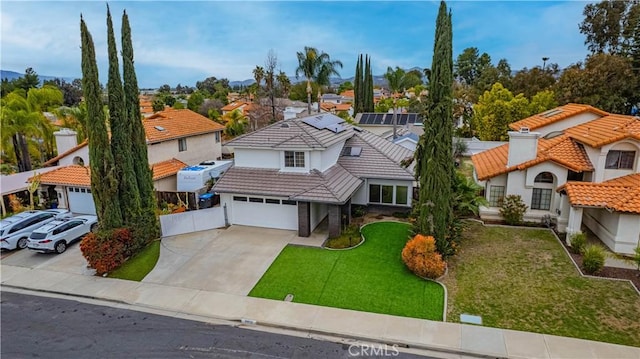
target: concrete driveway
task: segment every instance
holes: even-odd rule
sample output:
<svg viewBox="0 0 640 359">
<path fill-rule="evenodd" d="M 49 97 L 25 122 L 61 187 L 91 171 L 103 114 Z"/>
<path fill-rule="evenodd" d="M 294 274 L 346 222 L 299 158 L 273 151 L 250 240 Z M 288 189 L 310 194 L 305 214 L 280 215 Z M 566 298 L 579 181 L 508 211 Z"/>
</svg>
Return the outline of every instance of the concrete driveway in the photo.
<svg viewBox="0 0 640 359">
<path fill-rule="evenodd" d="M 144 278 L 143 282 L 240 295 L 247 295 L 284 247 L 290 243 L 320 246 L 324 240 L 324 236 L 313 236 L 309 238 L 300 238 L 295 231 L 279 230 L 235 225 L 225 229 L 216 229 L 163 238 L 161 244 L 160 258 L 155 268 Z"/>
<path fill-rule="evenodd" d="M 76 241 L 68 247 L 68 248 L 63 254 L 48 253 L 44 254 L 26 249 L 12 251 L 4 255 L 1 261 L 2 264 L 35 269 L 44 269 L 59 272 L 88 275 L 94 275 L 95 271 L 87 268 L 87 263 L 80 250 L 79 241 Z"/>
</svg>

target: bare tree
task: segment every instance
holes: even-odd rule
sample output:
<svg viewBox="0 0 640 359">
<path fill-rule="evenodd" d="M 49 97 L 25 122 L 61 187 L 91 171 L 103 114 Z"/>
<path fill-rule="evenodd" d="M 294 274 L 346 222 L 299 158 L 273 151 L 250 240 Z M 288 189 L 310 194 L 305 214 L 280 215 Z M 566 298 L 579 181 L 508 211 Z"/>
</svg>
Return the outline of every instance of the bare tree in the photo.
<svg viewBox="0 0 640 359">
<path fill-rule="evenodd" d="M 275 70 L 278 64 L 277 56 L 274 50 L 270 49 L 267 56 L 265 63 L 265 76 L 266 90 L 270 100 L 271 104 L 271 109 L 272 121 L 276 121 L 276 103 L 275 105 L 276 80 L 275 82 L 276 77 Z"/>
</svg>

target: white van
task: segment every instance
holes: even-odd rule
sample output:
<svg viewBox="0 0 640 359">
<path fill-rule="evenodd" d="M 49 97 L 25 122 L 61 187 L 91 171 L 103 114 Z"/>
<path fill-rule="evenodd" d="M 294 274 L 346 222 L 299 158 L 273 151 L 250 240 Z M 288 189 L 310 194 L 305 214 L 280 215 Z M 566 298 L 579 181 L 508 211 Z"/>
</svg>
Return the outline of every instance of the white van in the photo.
<svg viewBox="0 0 640 359">
<path fill-rule="evenodd" d="M 12 250 L 15 249 L 24 249 L 27 245 L 27 239 L 33 231 L 43 225 L 52 221 L 57 218 L 70 217 L 71 213 L 67 210 L 61 209 L 51 209 L 42 211 L 38 210 L 28 211 L 19 213 L 0 221 L 0 248 Z"/>
</svg>

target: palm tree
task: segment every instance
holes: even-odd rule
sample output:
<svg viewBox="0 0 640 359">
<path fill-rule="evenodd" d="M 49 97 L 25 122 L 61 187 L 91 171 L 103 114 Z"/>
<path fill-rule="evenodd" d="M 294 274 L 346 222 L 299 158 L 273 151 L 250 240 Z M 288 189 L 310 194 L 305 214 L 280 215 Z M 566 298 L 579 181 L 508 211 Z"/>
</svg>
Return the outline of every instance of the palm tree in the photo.
<svg viewBox="0 0 640 359">
<path fill-rule="evenodd" d="M 239 110 L 235 110 L 230 112 L 223 115 L 223 119 L 226 123 L 224 132 L 227 136 L 231 137 L 235 137 L 241 135 L 245 133 L 248 122 L 247 117 L 242 114 Z"/>
<path fill-rule="evenodd" d="M 257 85 L 256 94 L 259 92 L 262 80 L 264 78 L 265 74 L 264 68 L 260 66 L 256 66 L 256 67 L 253 71 L 254 78 L 256 82 Z"/>
<path fill-rule="evenodd" d="M 46 140 L 50 143 L 51 135 L 51 127 L 46 118 L 42 112 L 55 105 L 61 105 L 63 101 L 63 96 L 60 90 L 51 86 L 44 86 L 41 88 L 32 88 L 26 93 L 22 90 L 17 90 L 10 93 L 2 99 L 2 107 L 3 109 L 1 121 L 2 125 L 2 143 L 3 147 L 7 146 L 10 140 L 13 146 L 16 157 L 19 172 L 28 171 L 32 169 L 31 160 L 29 153 L 29 144 L 28 140 L 37 137 Z"/>
<path fill-rule="evenodd" d="M 314 81 L 320 86 L 329 84 L 330 75 L 340 76 L 336 69 L 338 67 L 342 68 L 343 64 L 339 61 L 331 61 L 330 56 L 327 54 L 312 47 L 305 47 L 303 52 L 297 52 L 297 57 L 299 65 L 296 71 L 296 78 L 301 74 L 305 77 L 307 84 L 306 92 L 307 90 L 308 113 L 311 114 L 311 93 L 312 91 L 311 82 Z M 318 109 L 318 113 L 320 110 L 320 97 L 321 91 L 319 88 Z"/>
<path fill-rule="evenodd" d="M 282 96 L 287 98 L 291 87 L 291 83 L 288 76 L 282 71 L 280 71 L 276 77 L 276 81 L 278 82 L 282 92 Z"/>
<path fill-rule="evenodd" d="M 77 134 L 77 138 L 78 144 L 87 138 L 86 130 L 87 116 L 86 102 L 81 102 L 78 106 L 72 107 L 63 106 L 53 111 L 53 112 L 60 120 L 63 127 L 73 129 Z"/>
<path fill-rule="evenodd" d="M 415 75 L 412 73 L 408 73 L 399 67 L 397 66 L 395 70 L 390 67 L 388 67 L 387 71 L 384 76 L 388 83 L 389 88 L 393 101 L 393 139 L 397 138 L 397 97 L 402 95 L 406 89 L 410 84 L 415 83 Z"/>
</svg>

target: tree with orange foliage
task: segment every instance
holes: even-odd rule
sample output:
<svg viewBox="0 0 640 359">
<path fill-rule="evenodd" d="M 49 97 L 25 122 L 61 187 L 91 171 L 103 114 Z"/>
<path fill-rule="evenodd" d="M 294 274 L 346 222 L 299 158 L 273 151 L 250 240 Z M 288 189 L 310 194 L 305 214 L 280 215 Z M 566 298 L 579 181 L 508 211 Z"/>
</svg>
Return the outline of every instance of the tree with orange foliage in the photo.
<svg viewBox="0 0 640 359">
<path fill-rule="evenodd" d="M 406 244 L 402 252 L 402 259 L 406 266 L 415 274 L 421 277 L 435 279 L 443 275 L 445 271 L 446 265 L 441 256 L 436 250 L 435 240 L 434 237 L 417 234 L 410 240 Z"/>
</svg>

